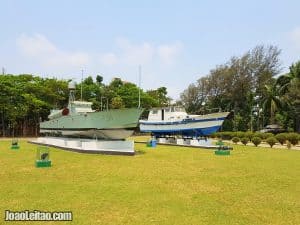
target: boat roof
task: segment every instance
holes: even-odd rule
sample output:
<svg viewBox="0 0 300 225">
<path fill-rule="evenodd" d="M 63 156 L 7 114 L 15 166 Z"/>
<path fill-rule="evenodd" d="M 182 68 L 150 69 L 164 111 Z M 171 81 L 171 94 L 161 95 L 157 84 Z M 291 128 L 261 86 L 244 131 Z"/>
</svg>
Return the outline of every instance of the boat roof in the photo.
<svg viewBox="0 0 300 225">
<path fill-rule="evenodd" d="M 74 101 L 70 103 L 73 103 L 71 104 L 80 105 L 88 105 L 86 106 L 92 105 L 92 102 L 82 101 Z"/>
<path fill-rule="evenodd" d="M 179 108 L 184 109 L 184 107 L 182 106 L 166 106 L 164 107 L 154 107 L 149 110 L 153 110 L 166 109 L 175 108 Z"/>
</svg>

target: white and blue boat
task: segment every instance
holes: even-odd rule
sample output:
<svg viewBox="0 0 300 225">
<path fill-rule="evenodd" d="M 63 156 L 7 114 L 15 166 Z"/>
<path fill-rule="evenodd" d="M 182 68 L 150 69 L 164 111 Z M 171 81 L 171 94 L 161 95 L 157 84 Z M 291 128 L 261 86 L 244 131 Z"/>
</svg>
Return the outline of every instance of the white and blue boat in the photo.
<svg viewBox="0 0 300 225">
<path fill-rule="evenodd" d="M 185 108 L 172 106 L 171 107 L 155 108 L 151 109 L 148 116 L 148 120 L 140 120 L 140 132 L 148 132 L 157 137 L 166 136 L 172 136 L 179 135 L 187 137 L 194 137 L 207 136 L 219 130 L 223 123 L 225 119 L 229 114 L 229 112 L 221 112 L 213 113 L 202 115 L 188 115 L 184 109 Z"/>
</svg>

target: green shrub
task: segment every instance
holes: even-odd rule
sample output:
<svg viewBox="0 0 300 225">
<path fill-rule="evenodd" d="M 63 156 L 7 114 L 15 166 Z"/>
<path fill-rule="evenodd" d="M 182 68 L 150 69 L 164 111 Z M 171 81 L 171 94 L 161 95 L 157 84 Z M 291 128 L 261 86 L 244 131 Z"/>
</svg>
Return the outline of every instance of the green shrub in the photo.
<svg viewBox="0 0 300 225">
<path fill-rule="evenodd" d="M 291 149 L 291 144 L 288 140 L 287 142 L 287 148 L 290 149 Z"/>
<path fill-rule="evenodd" d="M 232 134 L 233 136 L 232 132 L 222 132 L 222 139 L 225 140 L 231 140 L 232 138 Z"/>
<path fill-rule="evenodd" d="M 288 133 L 287 136 L 287 140 L 293 145 L 294 145 L 298 144 L 299 140 L 299 135 L 296 133 Z"/>
<path fill-rule="evenodd" d="M 254 135 L 254 133 L 250 131 L 248 131 L 244 133 L 244 137 L 250 138 L 248 139 L 251 141 Z"/>
<path fill-rule="evenodd" d="M 253 137 L 258 137 L 262 139 L 263 139 L 264 133 L 259 132 L 255 132 L 253 135 Z"/>
<path fill-rule="evenodd" d="M 252 143 L 257 147 L 261 142 L 263 140 L 259 137 L 253 137 L 252 139 Z"/>
<path fill-rule="evenodd" d="M 223 132 L 218 132 L 215 134 L 217 138 L 225 140 L 231 140 L 234 136 L 235 138 L 235 132 L 225 131 Z"/>
<path fill-rule="evenodd" d="M 220 139 L 222 138 L 222 133 L 224 132 L 217 132 L 216 135 L 217 138 Z"/>
<path fill-rule="evenodd" d="M 266 140 L 271 137 L 274 137 L 274 134 L 270 133 L 262 133 L 262 139 L 265 140 Z"/>
<path fill-rule="evenodd" d="M 212 133 L 211 135 L 210 133 L 210 138 L 216 138 L 217 137 L 216 133 Z"/>
<path fill-rule="evenodd" d="M 239 132 L 236 132 L 235 136 L 239 137 L 240 139 L 244 137 L 245 137 L 245 132 L 237 131 Z"/>
<path fill-rule="evenodd" d="M 276 135 L 275 136 L 275 137 L 282 146 L 286 141 L 287 139 L 287 135 L 284 133 L 280 133 Z"/>
<path fill-rule="evenodd" d="M 245 145 L 247 145 L 248 141 L 249 143 L 249 138 L 245 137 L 243 137 L 242 139 L 241 137 L 241 142 Z"/>
<path fill-rule="evenodd" d="M 266 142 L 270 145 L 271 149 L 277 142 L 277 139 L 274 137 L 268 137 L 266 140 Z"/>
<path fill-rule="evenodd" d="M 233 143 L 237 144 L 240 140 L 241 139 L 237 137 L 233 137 L 232 140 Z"/>
</svg>

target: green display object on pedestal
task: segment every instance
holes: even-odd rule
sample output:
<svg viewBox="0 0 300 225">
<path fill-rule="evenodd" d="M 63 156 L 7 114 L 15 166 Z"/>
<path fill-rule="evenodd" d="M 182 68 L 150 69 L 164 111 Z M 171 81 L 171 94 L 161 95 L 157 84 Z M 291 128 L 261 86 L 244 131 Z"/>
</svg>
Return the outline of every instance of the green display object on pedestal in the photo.
<svg viewBox="0 0 300 225">
<path fill-rule="evenodd" d="M 18 150 L 20 148 L 18 144 L 18 140 L 17 139 L 13 139 L 12 142 L 10 149 L 13 150 Z"/>
<path fill-rule="evenodd" d="M 219 147 L 218 148 L 215 152 L 215 155 L 230 155 L 230 151 L 228 146 L 225 146 L 222 140 L 220 140 L 215 144 Z"/>
<path fill-rule="evenodd" d="M 215 153 L 215 155 L 230 155 L 230 150 L 216 150 Z"/>
<path fill-rule="evenodd" d="M 35 162 L 36 167 L 51 167 L 51 160 L 46 161 L 42 160 L 36 160 L 36 164 Z"/>
<path fill-rule="evenodd" d="M 36 159 L 35 166 L 38 167 L 51 167 L 51 163 L 50 156 L 49 148 L 48 147 L 40 146 L 37 149 Z"/>
</svg>

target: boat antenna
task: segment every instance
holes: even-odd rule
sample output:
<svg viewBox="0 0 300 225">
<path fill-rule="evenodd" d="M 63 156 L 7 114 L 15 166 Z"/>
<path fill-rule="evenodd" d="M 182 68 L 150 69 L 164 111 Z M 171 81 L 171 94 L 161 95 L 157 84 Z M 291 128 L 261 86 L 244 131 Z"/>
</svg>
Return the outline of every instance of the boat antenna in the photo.
<svg viewBox="0 0 300 225">
<path fill-rule="evenodd" d="M 139 89 L 138 98 L 138 108 L 140 108 L 141 102 L 141 65 L 139 65 L 139 82 L 138 86 L 139 84 L 138 91 Z"/>
<path fill-rule="evenodd" d="M 69 93 L 69 105 L 73 102 L 75 101 L 75 88 L 76 90 L 75 86 L 75 82 L 71 81 L 70 81 L 68 85 Z"/>
<path fill-rule="evenodd" d="M 81 100 L 82 102 L 83 90 L 83 85 L 82 87 L 83 83 L 82 85 L 83 81 L 83 71 L 84 71 L 82 68 L 81 72 L 81 76 L 82 74 L 81 79 Z"/>
</svg>

